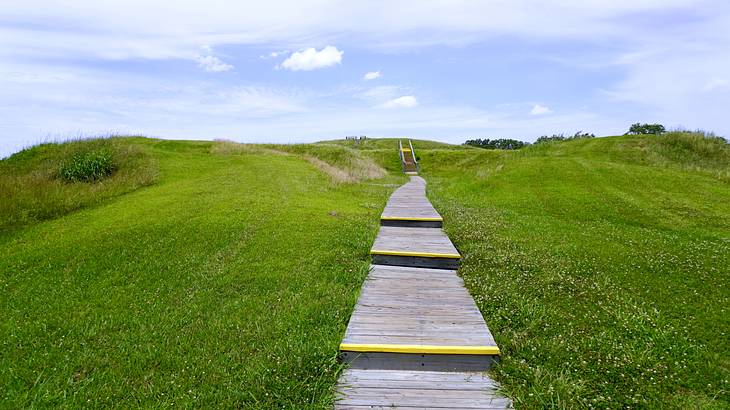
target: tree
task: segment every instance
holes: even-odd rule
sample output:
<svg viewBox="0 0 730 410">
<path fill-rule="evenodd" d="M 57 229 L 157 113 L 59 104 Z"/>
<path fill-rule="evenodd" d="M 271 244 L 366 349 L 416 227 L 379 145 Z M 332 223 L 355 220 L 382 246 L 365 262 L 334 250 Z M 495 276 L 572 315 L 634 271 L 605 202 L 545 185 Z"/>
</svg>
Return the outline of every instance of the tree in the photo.
<svg viewBox="0 0 730 410">
<path fill-rule="evenodd" d="M 490 149 L 513 150 L 520 149 L 530 144 L 528 143 L 513 139 L 496 139 L 492 140 L 488 139 L 474 139 L 472 140 L 468 140 L 463 144 L 481 148 Z"/>
<path fill-rule="evenodd" d="M 626 134 L 652 134 L 656 135 L 664 133 L 666 130 L 663 125 L 657 123 L 653 124 L 646 124 L 636 123 L 631 125 L 629 130 Z"/>
</svg>

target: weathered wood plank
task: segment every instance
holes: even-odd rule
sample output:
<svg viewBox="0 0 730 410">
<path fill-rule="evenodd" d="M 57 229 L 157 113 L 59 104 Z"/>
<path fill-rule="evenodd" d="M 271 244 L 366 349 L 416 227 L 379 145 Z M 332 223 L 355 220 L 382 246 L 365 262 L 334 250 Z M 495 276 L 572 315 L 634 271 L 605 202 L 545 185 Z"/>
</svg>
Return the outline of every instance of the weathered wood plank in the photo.
<svg viewBox="0 0 730 410">
<path fill-rule="evenodd" d="M 482 409 L 498 409 L 511 408 L 509 400 L 499 396 L 496 383 L 485 374 L 473 372 L 450 372 L 383 370 L 348 369 L 342 375 L 335 403 L 335 409 L 361 408 L 360 405 L 375 408 Z"/>
<path fill-rule="evenodd" d="M 454 271 L 430 269 L 382 266 L 373 265 L 369 276 L 364 285 L 342 342 L 348 344 L 384 344 L 452 346 L 497 346 L 486 324 L 473 300 Z M 433 279 L 422 282 L 417 280 L 419 275 Z"/>
<path fill-rule="evenodd" d="M 425 196 L 425 180 L 417 176 L 412 176 L 409 182 L 397 189 L 391 196 L 381 216 L 381 223 L 385 226 L 417 226 L 440 227 L 442 219 Z M 403 221 L 411 218 L 423 218 L 432 220 L 428 223 L 420 224 L 416 221 Z M 401 225 L 392 220 L 400 220 Z"/>
<path fill-rule="evenodd" d="M 398 255 L 416 256 L 443 255 L 454 258 L 461 258 L 459 253 L 443 230 L 435 228 L 424 228 L 396 227 L 382 226 L 376 238 L 371 251 L 373 255 L 379 254 Z"/>
</svg>

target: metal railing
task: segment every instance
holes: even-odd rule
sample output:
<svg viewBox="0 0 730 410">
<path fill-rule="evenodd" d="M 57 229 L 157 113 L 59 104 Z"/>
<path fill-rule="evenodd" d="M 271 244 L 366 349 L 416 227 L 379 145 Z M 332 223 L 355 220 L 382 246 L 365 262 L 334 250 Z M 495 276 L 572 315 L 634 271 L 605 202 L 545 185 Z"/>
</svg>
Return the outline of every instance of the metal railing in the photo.
<svg viewBox="0 0 730 410">
<path fill-rule="evenodd" d="M 406 173 L 406 167 L 402 144 L 401 140 L 399 138 L 398 143 L 398 149 L 399 155 L 401 160 L 402 172 Z"/>
<path fill-rule="evenodd" d="M 410 148 L 413 161 L 414 164 L 416 168 L 416 171 L 420 173 L 420 165 L 418 162 L 416 158 L 415 152 L 412 145 L 411 139 L 409 139 L 408 142 Z"/>
</svg>

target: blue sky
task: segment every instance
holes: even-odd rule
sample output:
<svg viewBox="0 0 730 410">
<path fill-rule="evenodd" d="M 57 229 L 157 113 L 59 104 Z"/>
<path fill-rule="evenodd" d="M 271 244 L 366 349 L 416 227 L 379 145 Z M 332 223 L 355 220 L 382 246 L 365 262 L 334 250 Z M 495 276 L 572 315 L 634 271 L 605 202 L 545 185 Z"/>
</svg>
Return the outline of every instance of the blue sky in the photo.
<svg viewBox="0 0 730 410">
<path fill-rule="evenodd" d="M 730 136 L 730 3 L 719 1 L 655 0 L 577 1 L 373 1 L 369 2 L 313 1 L 226 2 L 217 0 L 162 2 L 132 0 L 103 2 L 83 0 L 68 2 L 35 0 L 0 4 L 0 157 L 41 141 L 114 133 L 130 133 L 167 138 L 205 139 L 224 138 L 245 142 L 306 142 L 352 135 L 420 137 L 458 143 L 468 138 L 508 137 L 531 141 L 543 134 L 589 131 L 601 136 L 624 133 L 632 122 L 660 122 L 669 127 L 699 128 Z"/>
</svg>

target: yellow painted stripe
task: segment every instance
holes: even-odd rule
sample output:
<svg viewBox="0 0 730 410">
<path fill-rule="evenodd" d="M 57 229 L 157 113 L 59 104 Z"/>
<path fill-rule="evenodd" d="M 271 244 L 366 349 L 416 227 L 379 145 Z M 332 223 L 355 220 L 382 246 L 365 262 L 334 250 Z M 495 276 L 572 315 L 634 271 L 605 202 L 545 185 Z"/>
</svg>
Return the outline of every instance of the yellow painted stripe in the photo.
<svg viewBox="0 0 730 410">
<path fill-rule="evenodd" d="M 400 217 L 392 216 L 394 217 L 386 216 L 381 216 L 381 220 L 407 221 L 433 221 L 440 222 L 444 220 L 440 217 Z"/>
<path fill-rule="evenodd" d="M 403 148 L 402 151 L 406 152 L 410 152 L 411 150 L 408 148 Z"/>
<path fill-rule="evenodd" d="M 399 251 L 394 251 L 380 250 L 372 249 L 370 253 L 373 255 L 406 256 L 420 257 L 433 258 L 442 258 L 459 259 L 461 256 L 458 254 L 453 254 L 431 253 L 421 252 Z"/>
<path fill-rule="evenodd" d="M 437 345 L 415 345 L 393 344 L 363 344 L 343 343 L 340 346 L 340 351 L 364 352 L 401 353 L 430 354 L 463 354 L 486 355 L 500 355 L 500 349 L 496 346 L 459 346 Z"/>
</svg>

